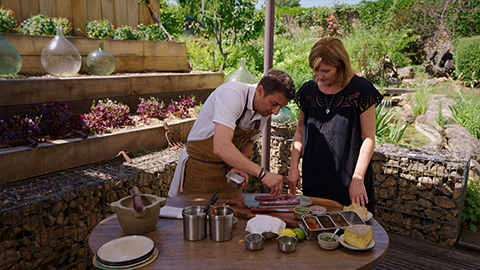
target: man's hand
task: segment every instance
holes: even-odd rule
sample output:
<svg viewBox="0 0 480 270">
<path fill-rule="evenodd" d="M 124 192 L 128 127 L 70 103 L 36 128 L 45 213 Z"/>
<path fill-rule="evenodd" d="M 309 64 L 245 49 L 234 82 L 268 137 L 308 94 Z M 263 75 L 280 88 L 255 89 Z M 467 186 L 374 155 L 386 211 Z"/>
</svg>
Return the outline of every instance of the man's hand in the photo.
<svg viewBox="0 0 480 270">
<path fill-rule="evenodd" d="M 234 172 L 238 174 L 244 178 L 246 180 L 242 183 L 241 188 L 245 188 L 248 183 L 249 179 L 249 175 L 245 172 L 241 170 L 234 168 L 232 168 L 227 174 L 231 172 Z"/>
<path fill-rule="evenodd" d="M 268 172 L 266 172 L 266 174 L 262 180 L 261 179 L 262 183 L 271 188 L 271 192 L 270 193 L 272 196 L 276 197 L 280 196 L 283 190 L 283 176 L 276 174 Z"/>
</svg>

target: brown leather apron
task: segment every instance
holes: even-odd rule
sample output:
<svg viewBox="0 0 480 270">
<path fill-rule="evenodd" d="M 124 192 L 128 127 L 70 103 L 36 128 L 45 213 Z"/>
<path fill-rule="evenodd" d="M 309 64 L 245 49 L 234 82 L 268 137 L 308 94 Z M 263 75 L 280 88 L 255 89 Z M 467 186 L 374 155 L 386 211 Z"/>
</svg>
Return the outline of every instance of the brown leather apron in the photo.
<svg viewBox="0 0 480 270">
<path fill-rule="evenodd" d="M 219 157 L 213 153 L 213 136 L 212 136 L 204 140 L 187 142 L 187 152 L 190 157 L 186 163 L 184 189 L 184 194 L 188 195 L 189 194 L 212 193 L 218 189 L 219 192 L 225 192 L 232 193 L 236 192 L 241 193 L 242 189 L 235 189 L 227 183 L 225 175 L 225 167 L 227 164 Z M 237 149 L 241 149 L 251 137 L 255 136 L 260 132 L 259 128 L 260 120 L 257 120 L 253 129 L 249 130 L 243 130 L 238 125 L 240 121 L 244 116 L 248 106 L 246 104 L 244 110 L 240 117 L 236 122 L 236 126 L 232 142 Z"/>
</svg>

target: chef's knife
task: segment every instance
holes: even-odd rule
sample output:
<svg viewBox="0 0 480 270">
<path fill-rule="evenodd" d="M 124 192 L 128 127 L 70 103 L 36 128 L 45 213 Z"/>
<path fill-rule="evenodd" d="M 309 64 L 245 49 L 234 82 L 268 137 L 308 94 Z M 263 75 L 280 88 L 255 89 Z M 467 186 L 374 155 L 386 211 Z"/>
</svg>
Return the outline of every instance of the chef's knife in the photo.
<svg viewBox="0 0 480 270">
<path fill-rule="evenodd" d="M 284 213 L 293 212 L 293 209 L 277 208 L 259 208 L 253 207 L 249 210 L 253 213 L 273 213 L 277 212 L 280 213 Z"/>
</svg>

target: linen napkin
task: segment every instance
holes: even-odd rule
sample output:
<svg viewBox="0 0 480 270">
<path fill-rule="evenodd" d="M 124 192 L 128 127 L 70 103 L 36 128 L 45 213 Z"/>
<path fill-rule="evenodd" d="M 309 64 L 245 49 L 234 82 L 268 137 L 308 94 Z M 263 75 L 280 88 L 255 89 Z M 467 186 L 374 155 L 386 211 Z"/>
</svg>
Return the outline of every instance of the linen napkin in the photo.
<svg viewBox="0 0 480 270">
<path fill-rule="evenodd" d="M 183 208 L 168 206 L 164 206 L 160 208 L 160 217 L 166 218 L 183 219 L 182 214 L 182 212 Z"/>
<path fill-rule="evenodd" d="M 286 223 L 280 219 L 278 218 L 267 215 L 256 215 L 256 216 L 248 221 L 245 230 L 251 233 L 257 233 L 261 234 L 265 232 L 271 232 L 276 234 L 280 234 L 281 231 L 286 228 Z"/>
</svg>

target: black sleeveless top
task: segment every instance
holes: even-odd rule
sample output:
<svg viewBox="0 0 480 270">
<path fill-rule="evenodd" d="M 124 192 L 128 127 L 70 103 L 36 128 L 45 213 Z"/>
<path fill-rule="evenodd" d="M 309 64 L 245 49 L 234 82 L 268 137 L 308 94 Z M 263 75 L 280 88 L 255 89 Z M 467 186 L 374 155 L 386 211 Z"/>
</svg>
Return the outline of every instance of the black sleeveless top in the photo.
<svg viewBox="0 0 480 270">
<path fill-rule="evenodd" d="M 362 141 L 360 115 L 369 108 L 380 103 L 383 97 L 370 81 L 358 76 L 354 76 L 348 85 L 338 93 L 334 95 L 326 95 L 319 90 L 317 83 L 312 80 L 305 83 L 298 91 L 296 101 L 298 106 L 305 113 L 304 127 L 302 173 L 303 195 L 326 198 L 336 201 L 344 205 L 350 205 L 349 188 L 359 154 Z M 365 185 L 369 199 L 368 210 L 374 214 L 374 195 L 373 174 L 370 162 L 364 178 Z"/>
</svg>

